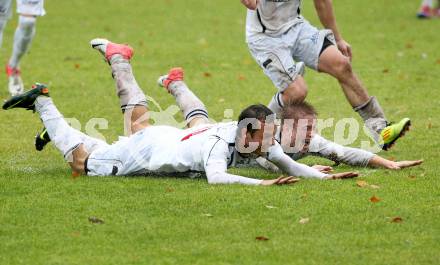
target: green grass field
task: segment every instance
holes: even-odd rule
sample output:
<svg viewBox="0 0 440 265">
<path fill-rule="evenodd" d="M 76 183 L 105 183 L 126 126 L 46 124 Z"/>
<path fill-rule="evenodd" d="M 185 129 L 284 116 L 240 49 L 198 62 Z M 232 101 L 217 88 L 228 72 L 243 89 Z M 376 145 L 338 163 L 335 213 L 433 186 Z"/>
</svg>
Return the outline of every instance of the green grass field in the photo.
<svg viewBox="0 0 440 265">
<path fill-rule="evenodd" d="M 359 178 L 380 188 L 358 187 L 355 180 L 327 181 L 304 180 L 293 186 L 260 187 L 208 185 L 205 179 L 150 177 L 82 177 L 74 179 L 59 153 L 51 146 L 39 154 L 33 147 L 34 134 L 42 127 L 37 115 L 21 110 L 0 112 L 0 264 L 438 264 L 440 259 L 440 190 L 438 156 L 440 145 L 440 95 L 437 90 L 440 70 L 439 32 L 440 20 L 420 21 L 414 17 L 420 1 L 359 1 L 335 0 L 338 23 L 343 35 L 353 46 L 355 69 L 372 94 L 379 98 L 391 121 L 410 116 L 413 122 L 412 131 L 390 151 L 381 155 L 398 159 L 425 159 L 423 166 L 398 172 L 338 166 L 336 171 L 357 170 L 363 175 Z M 52 97 L 66 117 L 78 119 L 84 128 L 89 118 L 103 118 L 109 121 L 108 128 L 100 131 L 110 143 L 123 133 L 122 117 L 108 67 L 88 44 L 90 38 L 101 37 L 131 44 L 136 50 L 132 63 L 138 80 L 146 94 L 154 98 L 164 110 L 175 101 L 155 84 L 157 77 L 174 65 L 186 68 L 186 81 L 205 103 L 214 119 L 221 120 L 225 109 L 233 109 L 235 118 L 241 109 L 252 103 L 267 103 L 276 90 L 251 57 L 244 41 L 245 11 L 238 0 L 211 1 L 193 0 L 135 1 L 76 0 L 72 1 L 46 1 L 47 16 L 38 19 L 37 34 L 30 52 L 22 62 L 23 77 L 28 87 L 36 80 L 50 85 Z M 327 76 L 308 70 L 306 77 L 309 87 L 308 100 L 316 106 L 322 118 L 358 117 L 351 109 L 336 81 Z M 5 62 L 10 54 L 13 32 L 17 22 L 15 14 L 5 32 L 1 58 Z M 258 178 L 272 178 L 278 176 L 258 169 L 232 169 L 231 172 Z M 314 25 L 320 25 L 310 1 L 304 1 L 304 13 Z M 0 98 L 8 98 L 6 76 L 0 76 Z M 306 159 L 305 163 L 333 164 L 324 160 Z M 105 222 L 97 225 L 89 221 L 89 217 L 96 217 Z M 322 133 L 333 140 L 333 127 Z M 380 199 L 376 204 L 369 201 L 373 195 Z M 391 222 L 398 216 L 403 222 Z M 308 218 L 308 222 L 300 223 L 301 218 Z M 270 240 L 255 240 L 261 236 Z"/>
</svg>

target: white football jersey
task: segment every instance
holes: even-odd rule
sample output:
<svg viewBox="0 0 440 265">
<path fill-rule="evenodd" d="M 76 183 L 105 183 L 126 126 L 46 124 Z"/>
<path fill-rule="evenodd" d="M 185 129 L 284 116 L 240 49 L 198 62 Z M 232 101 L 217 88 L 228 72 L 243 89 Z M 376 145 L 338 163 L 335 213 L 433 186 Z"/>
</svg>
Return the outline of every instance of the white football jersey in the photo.
<svg viewBox="0 0 440 265">
<path fill-rule="evenodd" d="M 260 184 L 262 180 L 248 178 L 227 173 L 227 168 L 233 165 L 239 156 L 235 148 L 235 139 L 237 128 L 237 122 L 210 124 L 183 130 L 168 126 L 151 126 L 144 129 L 111 145 L 100 148 L 92 152 L 88 159 L 86 167 L 89 175 L 140 175 L 145 174 L 191 172 L 205 172 L 209 183 L 214 184 L 224 184 L 237 183 L 255 185 Z"/>
<path fill-rule="evenodd" d="M 300 13 L 301 0 L 260 0 L 256 10 L 247 10 L 246 35 L 248 42 L 253 40 L 263 33 L 273 37 L 276 37 L 284 33 L 297 23 L 301 22 L 303 19 Z"/>
</svg>

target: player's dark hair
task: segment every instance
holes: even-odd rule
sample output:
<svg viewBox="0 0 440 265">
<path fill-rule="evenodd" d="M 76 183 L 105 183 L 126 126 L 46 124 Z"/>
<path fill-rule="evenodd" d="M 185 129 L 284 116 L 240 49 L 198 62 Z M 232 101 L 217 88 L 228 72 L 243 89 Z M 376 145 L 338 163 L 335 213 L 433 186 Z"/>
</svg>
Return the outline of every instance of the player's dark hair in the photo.
<svg viewBox="0 0 440 265">
<path fill-rule="evenodd" d="M 254 129 L 251 122 L 246 122 L 249 121 L 254 120 L 255 122 L 255 119 L 260 121 L 261 122 L 265 123 L 268 117 L 273 117 L 274 113 L 267 107 L 265 105 L 261 104 L 255 104 L 257 105 L 252 105 L 243 110 L 240 114 L 238 118 L 238 123 L 240 128 L 246 126 L 247 132 L 250 132 L 252 136 L 255 132 L 259 130 L 260 129 Z"/>
<path fill-rule="evenodd" d="M 291 119 L 298 120 L 303 118 L 307 115 L 317 116 L 317 112 L 315 108 L 310 104 L 304 101 L 302 102 L 290 102 L 286 104 L 285 105 L 282 110 L 281 116 L 282 120 L 287 119 Z"/>
</svg>

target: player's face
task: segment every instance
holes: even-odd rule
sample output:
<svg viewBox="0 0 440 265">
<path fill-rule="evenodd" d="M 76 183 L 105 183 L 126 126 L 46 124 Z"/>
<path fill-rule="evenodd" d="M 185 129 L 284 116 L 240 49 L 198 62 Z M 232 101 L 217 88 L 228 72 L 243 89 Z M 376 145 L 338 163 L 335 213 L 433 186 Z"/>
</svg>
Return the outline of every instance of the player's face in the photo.
<svg viewBox="0 0 440 265">
<path fill-rule="evenodd" d="M 258 148 L 254 149 L 256 150 L 251 153 L 258 155 L 261 155 L 267 152 L 267 149 L 275 143 L 275 135 L 277 130 L 276 126 L 273 122 L 269 123 L 265 123 L 261 122 L 261 126 L 259 130 L 255 131 L 252 135 L 251 133 L 246 133 L 246 145 L 257 144 L 258 144 Z"/>
<path fill-rule="evenodd" d="M 306 115 L 301 119 L 293 121 L 293 125 L 291 124 L 284 123 L 282 137 L 288 137 L 287 141 L 282 141 L 285 139 L 281 139 L 282 142 L 289 142 L 292 147 L 294 146 L 297 152 L 308 152 L 311 140 L 315 132 L 316 117 L 313 115 Z M 293 126 L 293 128 L 287 128 L 287 126 Z"/>
</svg>

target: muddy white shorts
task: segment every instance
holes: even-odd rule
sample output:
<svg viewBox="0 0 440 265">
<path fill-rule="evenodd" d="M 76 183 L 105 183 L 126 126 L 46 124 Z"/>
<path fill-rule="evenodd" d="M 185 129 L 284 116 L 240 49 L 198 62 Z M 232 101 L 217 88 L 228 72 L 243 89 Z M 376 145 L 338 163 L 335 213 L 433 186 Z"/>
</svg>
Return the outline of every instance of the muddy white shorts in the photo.
<svg viewBox="0 0 440 265">
<path fill-rule="evenodd" d="M 268 77 L 269 77 L 277 88 L 282 92 L 293 82 L 298 75 L 303 75 L 304 71 L 304 64 L 312 69 L 317 70 L 320 53 L 326 38 L 334 44 L 335 43 L 334 36 L 331 30 L 320 30 L 310 24 L 308 21 L 304 20 L 303 22 L 295 24 L 287 32 L 277 37 L 271 37 L 262 33 L 255 36 L 248 41 L 248 46 L 252 55 Z"/>
</svg>

